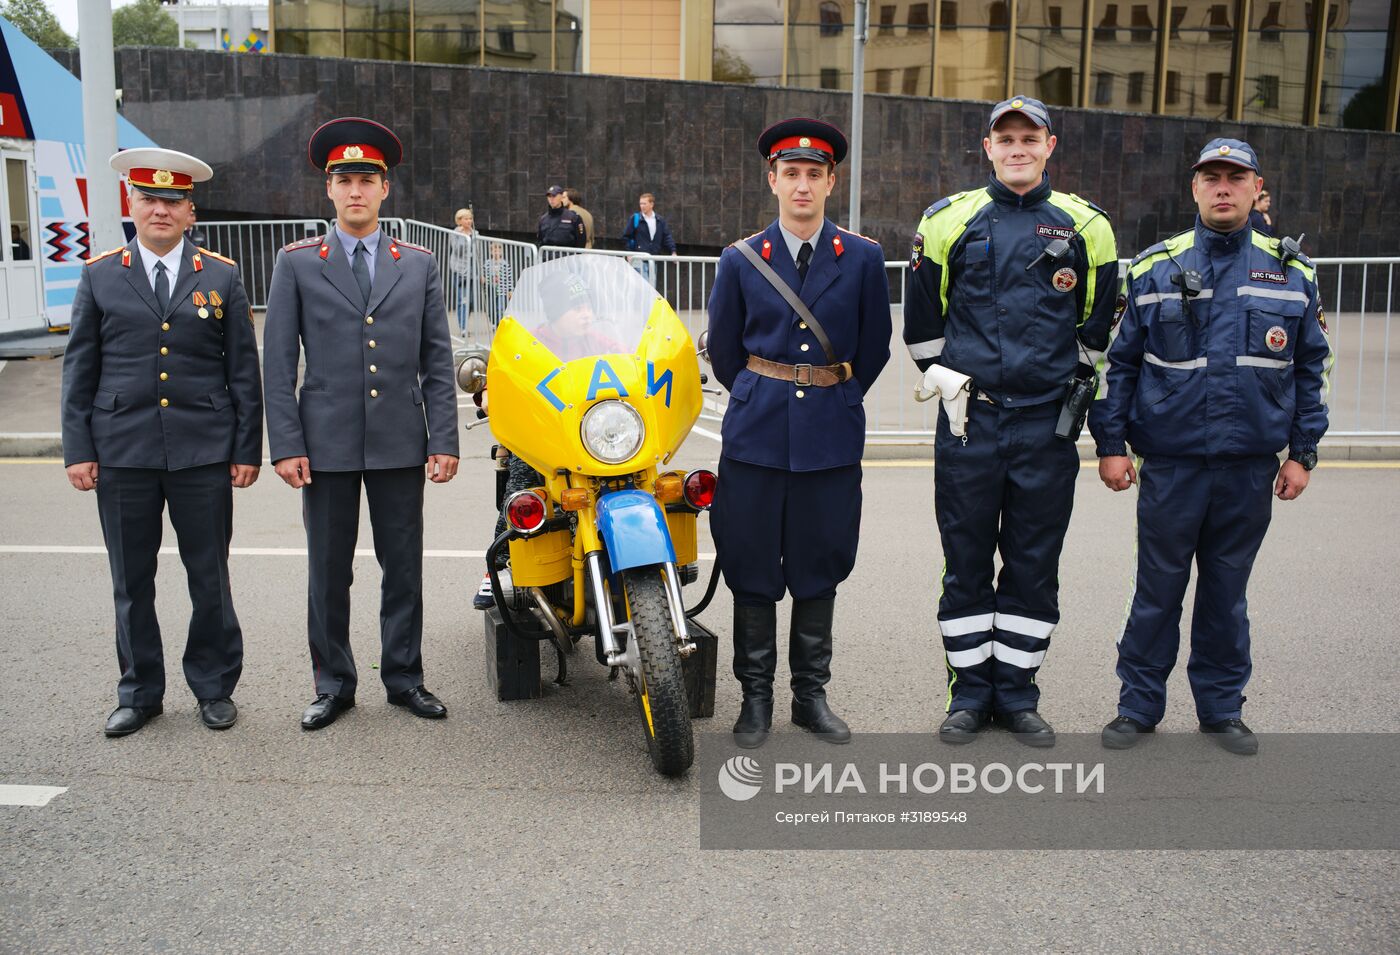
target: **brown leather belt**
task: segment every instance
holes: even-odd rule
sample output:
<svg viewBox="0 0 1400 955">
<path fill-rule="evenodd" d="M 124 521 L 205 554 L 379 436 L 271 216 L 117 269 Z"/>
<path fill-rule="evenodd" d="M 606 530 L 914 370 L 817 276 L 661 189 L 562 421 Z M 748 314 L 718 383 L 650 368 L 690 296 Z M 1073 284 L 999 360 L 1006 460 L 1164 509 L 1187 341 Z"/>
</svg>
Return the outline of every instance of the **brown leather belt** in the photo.
<svg viewBox="0 0 1400 955">
<path fill-rule="evenodd" d="M 785 364 L 750 355 L 747 362 L 747 367 L 759 375 L 778 380 L 790 382 L 802 387 L 830 387 L 843 383 L 852 377 L 851 363 L 847 362 L 834 365 Z"/>
</svg>

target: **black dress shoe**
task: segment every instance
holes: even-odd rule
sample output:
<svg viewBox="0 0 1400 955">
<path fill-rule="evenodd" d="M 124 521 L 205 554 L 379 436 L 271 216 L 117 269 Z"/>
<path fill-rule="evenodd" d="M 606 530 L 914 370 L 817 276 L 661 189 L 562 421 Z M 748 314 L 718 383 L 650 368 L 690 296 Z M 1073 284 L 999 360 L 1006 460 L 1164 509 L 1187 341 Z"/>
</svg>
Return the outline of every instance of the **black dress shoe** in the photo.
<svg viewBox="0 0 1400 955">
<path fill-rule="evenodd" d="M 732 731 L 735 744 L 741 748 L 754 749 L 763 745 L 768 738 L 772 720 L 772 698 L 745 697 L 741 706 L 741 711 Z"/>
<path fill-rule="evenodd" d="M 415 715 L 423 718 L 434 719 L 440 719 L 447 716 L 447 708 L 421 684 L 402 693 L 388 693 L 388 702 L 393 705 L 407 708 Z"/>
<path fill-rule="evenodd" d="M 204 725 L 213 730 L 222 730 L 233 726 L 237 718 L 237 707 L 230 698 L 199 700 L 200 715 Z"/>
<path fill-rule="evenodd" d="M 105 733 L 107 737 L 117 737 L 131 734 L 140 729 L 147 721 L 163 712 L 163 705 L 158 705 L 145 707 L 135 706 L 120 706 L 111 713 L 105 725 Z"/>
<path fill-rule="evenodd" d="M 1036 710 L 1030 709 L 1008 714 L 999 714 L 998 721 L 1015 736 L 1018 741 L 1026 745 L 1037 748 L 1049 748 L 1055 746 L 1056 738 L 1053 728 Z"/>
<path fill-rule="evenodd" d="M 946 743 L 958 745 L 972 742 L 989 721 L 989 714 L 985 711 L 970 709 L 961 709 L 948 714 L 938 730 L 939 738 Z"/>
<path fill-rule="evenodd" d="M 1223 748 L 1232 753 L 1240 755 L 1256 755 L 1258 750 L 1258 739 L 1241 719 L 1228 719 L 1213 723 L 1200 723 L 1200 729 Z"/>
<path fill-rule="evenodd" d="M 803 700 L 793 699 L 791 711 L 793 724 L 811 732 L 824 741 L 837 744 L 844 744 L 850 741 L 851 733 L 847 724 L 831 710 L 824 696 Z"/>
<path fill-rule="evenodd" d="M 1101 742 L 1104 748 L 1116 750 L 1129 749 L 1138 743 L 1142 735 L 1155 733 L 1155 726 L 1148 726 L 1126 716 L 1118 716 L 1103 728 L 1101 735 Z"/>
<path fill-rule="evenodd" d="M 332 724 L 342 712 L 355 706 L 354 697 L 340 697 L 323 692 L 307 707 L 302 716 L 301 725 L 303 730 L 316 730 Z"/>
</svg>

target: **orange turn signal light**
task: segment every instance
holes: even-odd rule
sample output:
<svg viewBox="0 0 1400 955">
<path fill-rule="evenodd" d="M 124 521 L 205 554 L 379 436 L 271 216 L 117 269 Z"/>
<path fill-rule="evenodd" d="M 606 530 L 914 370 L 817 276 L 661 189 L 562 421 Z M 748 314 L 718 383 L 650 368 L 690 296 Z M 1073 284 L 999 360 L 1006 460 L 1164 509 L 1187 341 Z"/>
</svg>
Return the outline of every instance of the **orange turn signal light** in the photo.
<svg viewBox="0 0 1400 955">
<path fill-rule="evenodd" d="M 569 488 L 562 491 L 560 498 L 560 508 L 567 512 L 576 512 L 587 507 L 590 500 L 590 491 L 586 488 Z"/>
<path fill-rule="evenodd" d="M 668 473 L 659 476 L 656 480 L 654 486 L 654 493 L 657 500 L 664 504 L 678 502 L 683 498 L 684 484 L 682 477 L 678 474 Z"/>
</svg>

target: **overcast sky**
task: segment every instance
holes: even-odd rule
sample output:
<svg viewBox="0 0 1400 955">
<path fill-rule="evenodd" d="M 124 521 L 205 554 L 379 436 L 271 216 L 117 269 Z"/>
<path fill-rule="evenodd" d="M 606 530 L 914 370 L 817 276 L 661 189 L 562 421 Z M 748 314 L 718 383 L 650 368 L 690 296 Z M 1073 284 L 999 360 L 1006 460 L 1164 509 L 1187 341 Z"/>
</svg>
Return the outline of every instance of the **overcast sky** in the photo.
<svg viewBox="0 0 1400 955">
<path fill-rule="evenodd" d="M 68 33 L 76 37 L 79 29 L 78 8 L 78 0 L 44 0 Z M 113 10 L 126 5 L 133 0 L 110 0 Z M 207 0 L 212 6 L 215 0 Z M 246 4 L 250 0 L 242 0 Z"/>
</svg>

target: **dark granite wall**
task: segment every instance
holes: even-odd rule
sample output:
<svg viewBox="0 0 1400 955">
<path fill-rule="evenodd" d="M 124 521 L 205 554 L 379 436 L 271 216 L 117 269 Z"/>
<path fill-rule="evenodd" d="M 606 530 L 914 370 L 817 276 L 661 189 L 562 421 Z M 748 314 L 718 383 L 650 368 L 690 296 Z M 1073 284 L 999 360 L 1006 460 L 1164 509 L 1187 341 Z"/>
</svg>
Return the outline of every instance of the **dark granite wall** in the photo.
<svg viewBox="0 0 1400 955">
<path fill-rule="evenodd" d="M 384 213 L 450 225 L 452 211 L 470 200 L 484 233 L 531 235 L 550 183 L 580 187 L 604 237 L 619 234 L 641 191 L 653 191 L 681 246 L 702 253 L 763 227 L 776 213 L 753 142 L 766 124 L 791 115 L 812 115 L 848 126 L 850 97 L 829 92 L 279 55 L 244 55 L 171 49 L 122 48 L 116 58 L 124 115 L 159 143 L 198 155 L 213 164 L 217 178 L 197 198 L 205 214 L 274 218 L 329 215 L 322 179 L 306 164 L 305 141 L 316 124 L 339 115 L 365 115 L 391 125 L 406 143 L 406 162 L 397 172 Z M 1090 110 L 1055 109 L 1059 146 L 1049 168 L 1057 189 L 1082 193 L 1110 211 L 1124 256 L 1189 225 L 1194 214 L 1186 170 L 1193 155 L 1215 134 L 1247 138 L 1261 155 L 1282 228 L 1309 234 L 1304 248 L 1316 255 L 1375 255 L 1400 253 L 1400 219 L 1384 211 L 1400 208 L 1400 134 L 1209 122 Z M 873 95 L 867 97 L 862 231 L 884 242 L 888 258 L 902 258 L 921 210 L 936 197 L 982 183 L 989 167 L 979 150 L 988 104 Z M 841 177 L 829 216 L 845 223 L 848 191 Z M 77 73 L 76 53 L 59 57 Z"/>
</svg>

